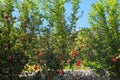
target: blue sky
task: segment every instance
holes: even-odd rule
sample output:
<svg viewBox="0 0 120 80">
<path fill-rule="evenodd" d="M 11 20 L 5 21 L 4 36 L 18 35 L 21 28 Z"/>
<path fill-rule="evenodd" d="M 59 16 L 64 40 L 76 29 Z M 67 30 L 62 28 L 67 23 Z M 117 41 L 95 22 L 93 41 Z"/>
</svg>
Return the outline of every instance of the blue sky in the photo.
<svg viewBox="0 0 120 80">
<path fill-rule="evenodd" d="M 82 11 L 83 9 L 84 12 L 82 16 L 78 21 L 77 24 L 77 28 L 80 29 L 82 27 L 90 27 L 90 24 L 88 22 L 88 12 L 89 14 L 91 4 L 96 2 L 100 0 L 82 0 L 80 4 L 80 10 L 78 11 Z M 68 4 L 66 6 L 65 4 L 67 11 L 70 11 L 71 6 L 72 5 Z"/>
<path fill-rule="evenodd" d="M 100 0 L 82 0 L 81 4 L 80 5 L 80 10 L 83 10 L 84 12 L 82 16 L 78 21 L 77 23 L 77 27 L 80 27 L 78 26 L 83 27 L 90 27 L 89 23 L 88 22 L 88 12 L 89 14 L 91 4 L 96 2 Z"/>
<path fill-rule="evenodd" d="M 77 29 L 81 29 L 83 27 L 90 27 L 90 25 L 88 21 L 88 12 L 89 14 L 91 4 L 96 2 L 100 0 L 81 0 L 80 7 L 80 8 L 79 12 L 84 11 L 84 12 L 81 18 L 78 20 L 77 25 Z M 70 12 L 72 7 L 71 4 L 70 5 L 69 3 L 65 5 L 66 9 L 66 13 L 67 11 L 66 15 L 70 16 L 68 15 Z M 16 14 L 17 16 L 19 15 L 17 14 Z M 15 14 L 14 12 L 13 14 Z M 80 15 L 79 13 L 78 15 Z"/>
</svg>

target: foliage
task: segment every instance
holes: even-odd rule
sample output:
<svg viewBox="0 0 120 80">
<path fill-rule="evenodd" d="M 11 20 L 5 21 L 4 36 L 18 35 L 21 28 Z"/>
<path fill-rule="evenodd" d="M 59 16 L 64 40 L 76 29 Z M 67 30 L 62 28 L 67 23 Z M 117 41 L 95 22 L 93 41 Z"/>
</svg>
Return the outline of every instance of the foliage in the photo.
<svg viewBox="0 0 120 80">
<path fill-rule="evenodd" d="M 37 1 L 29 0 L 19 0 L 21 1 L 13 0 L 1 0 L 0 6 L 4 8 L 0 10 L 0 46 L 0 65 L 0 69 L 2 73 L 7 73 L 11 75 L 12 75 L 13 72 L 21 72 L 23 68 L 27 65 L 33 66 L 34 65 L 38 65 L 33 68 L 37 70 L 39 65 L 42 69 L 46 68 L 45 69 L 49 72 L 48 70 L 54 70 L 56 71 L 61 70 L 67 65 L 73 66 L 72 65 L 80 58 L 77 56 L 77 52 L 75 49 L 75 43 L 74 43 L 76 35 L 75 31 L 76 25 L 76 23 L 79 18 L 78 14 L 80 0 L 70 0 L 72 1 L 66 0 L 54 0 L 56 1 L 51 0 L 47 1 L 43 0 L 35 0 Z M 65 14 L 66 12 L 64 5 L 68 2 L 69 2 L 71 3 L 73 8 L 71 9 L 72 11 L 71 15 L 69 16 L 69 20 Z M 80 63 L 80 62 L 76 63 L 79 67 Z M 45 54 L 41 54 L 41 50 L 43 53 Z M 6 65 L 10 65 L 7 68 Z M 75 52 L 73 54 L 72 50 L 73 51 Z"/>
<path fill-rule="evenodd" d="M 65 14 L 65 9 L 64 5 L 66 4 L 66 0 L 57 0 L 53 1 L 51 0 L 49 1 L 45 1 L 41 3 L 43 5 L 42 10 L 44 14 L 42 14 L 46 17 L 44 19 L 47 23 L 44 27 L 43 32 L 41 44 L 41 48 L 38 50 L 38 54 L 41 54 L 42 51 L 44 53 L 43 56 L 38 56 L 38 62 L 39 62 L 41 67 L 44 68 L 49 71 L 50 70 L 56 71 L 61 70 L 66 66 L 68 65 L 72 66 L 77 59 L 77 57 L 72 59 L 72 50 L 74 50 L 75 46 L 74 41 L 75 37 L 76 37 L 73 29 L 75 29 L 76 22 L 78 19 L 77 15 L 79 7 L 79 0 L 73 1 L 75 0 L 72 0 L 71 4 L 73 5 L 74 9 L 72 9 L 72 13 L 69 21 L 72 23 L 68 24 L 70 22 L 66 22 L 68 21 Z"/>
<path fill-rule="evenodd" d="M 10 80 L 12 79 L 11 77 L 13 72 L 14 73 L 20 73 L 24 67 L 24 66 L 27 62 L 28 61 L 28 57 L 25 53 L 25 49 L 26 45 L 24 43 L 27 41 L 21 36 L 25 35 L 19 28 L 15 27 L 16 22 L 16 18 L 12 16 L 12 12 L 14 11 L 14 4 L 15 4 L 14 0 L 8 0 L 4 1 L 5 0 L 1 1 L 1 3 L 3 7 L 4 8 L 0 10 L 0 24 L 1 22 L 0 29 L 0 71 L 1 71 L 0 73 L 4 75 L 8 75 Z"/>
<path fill-rule="evenodd" d="M 64 73 L 62 69 L 63 69 L 67 66 L 71 67 L 69 68 L 74 68 L 73 65 L 80 66 L 81 64 L 81 59 L 84 65 L 87 66 L 92 67 L 90 68 L 95 69 L 99 72 L 103 71 L 103 69 L 108 70 L 112 79 L 112 80 L 120 78 L 120 67 L 119 69 L 120 63 L 120 22 L 119 24 L 120 18 L 120 5 L 118 1 L 119 0 L 100 0 L 96 3 L 92 4 L 90 13 L 89 14 L 89 21 L 92 27 L 90 28 L 84 28 L 79 31 L 76 31 L 76 23 L 80 16 L 79 12 L 78 12 L 80 7 L 79 6 L 80 0 L 19 0 L 21 1 L 15 0 L 0 0 L 0 14 L 0 70 L 2 74 L 6 74 L 10 76 L 10 80 L 11 78 L 12 73 L 20 72 L 24 69 L 31 70 L 39 71 L 39 67 L 40 68 L 44 70 L 45 69 L 47 73 L 48 80 L 50 79 L 51 71 L 52 71 L 56 74 L 60 73 L 60 75 Z M 68 16 L 66 16 L 66 11 L 65 6 L 68 2 L 72 5 L 71 14 Z"/>
<path fill-rule="evenodd" d="M 120 19 L 119 18 L 120 11 L 119 10 L 119 5 L 120 7 L 118 0 L 101 0 L 91 6 L 92 7 L 91 10 L 89 14 L 89 21 L 92 27 L 88 29 L 83 29 L 79 32 L 77 40 L 77 43 L 82 45 L 78 45 L 78 48 L 81 52 L 81 57 L 83 57 L 83 63 L 88 66 L 89 66 L 94 69 L 94 68 L 99 72 L 103 71 L 104 69 L 109 71 L 110 75 L 112 79 L 113 80 L 119 80 L 120 75 L 118 73 L 120 72 L 119 65 L 120 67 L 119 58 L 115 58 L 118 60 L 116 62 L 111 60 L 114 58 L 120 53 L 119 51 L 120 45 L 119 41 L 120 41 L 119 23 Z"/>
</svg>

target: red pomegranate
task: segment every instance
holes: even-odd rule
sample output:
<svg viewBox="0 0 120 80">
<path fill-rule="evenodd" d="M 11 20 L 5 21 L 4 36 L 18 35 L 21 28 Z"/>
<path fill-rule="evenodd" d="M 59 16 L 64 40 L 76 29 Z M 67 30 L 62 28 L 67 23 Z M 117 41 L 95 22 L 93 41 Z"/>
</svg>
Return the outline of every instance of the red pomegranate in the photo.
<svg viewBox="0 0 120 80">
<path fill-rule="evenodd" d="M 61 56 L 60 54 L 58 58 L 60 59 L 58 60 L 60 60 L 64 59 L 63 58 L 62 54 Z"/>
<path fill-rule="evenodd" d="M 35 65 L 34 68 L 35 71 L 38 70 L 38 66 Z"/>
<path fill-rule="evenodd" d="M 72 54 L 74 57 L 78 55 L 77 51 L 72 51 Z"/>
<path fill-rule="evenodd" d="M 59 70 L 59 74 L 63 74 L 63 70 Z"/>
<path fill-rule="evenodd" d="M 80 66 L 81 64 L 80 60 L 79 62 L 78 60 L 76 63 L 76 66 Z"/>
<path fill-rule="evenodd" d="M 117 59 L 116 58 L 112 58 L 112 62 L 116 63 L 117 61 Z"/>
<path fill-rule="evenodd" d="M 41 57 L 45 54 L 41 51 L 39 53 L 40 58 Z"/>
<path fill-rule="evenodd" d="M 10 61 L 14 60 L 13 59 L 13 58 L 10 54 L 8 57 L 9 62 Z"/>
</svg>

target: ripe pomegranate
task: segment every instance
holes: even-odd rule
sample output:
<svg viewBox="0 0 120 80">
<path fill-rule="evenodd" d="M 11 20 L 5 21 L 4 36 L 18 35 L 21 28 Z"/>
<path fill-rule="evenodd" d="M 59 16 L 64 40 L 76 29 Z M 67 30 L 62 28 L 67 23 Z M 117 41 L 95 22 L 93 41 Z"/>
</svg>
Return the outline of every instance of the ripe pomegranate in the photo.
<svg viewBox="0 0 120 80">
<path fill-rule="evenodd" d="M 34 68 L 35 71 L 38 70 L 38 66 L 35 65 Z"/>
<path fill-rule="evenodd" d="M 78 60 L 76 63 L 76 66 L 80 66 L 81 64 L 80 60 L 79 62 Z"/>
<path fill-rule="evenodd" d="M 116 63 L 117 61 L 117 59 L 116 58 L 112 58 L 112 62 Z"/>
<path fill-rule="evenodd" d="M 59 74 L 63 74 L 63 70 L 59 70 Z"/>
<path fill-rule="evenodd" d="M 78 53 L 76 51 L 72 51 L 72 54 L 74 57 L 78 55 Z"/>
<path fill-rule="evenodd" d="M 13 59 L 13 58 L 10 54 L 8 57 L 9 62 L 10 61 L 14 60 Z"/>
</svg>

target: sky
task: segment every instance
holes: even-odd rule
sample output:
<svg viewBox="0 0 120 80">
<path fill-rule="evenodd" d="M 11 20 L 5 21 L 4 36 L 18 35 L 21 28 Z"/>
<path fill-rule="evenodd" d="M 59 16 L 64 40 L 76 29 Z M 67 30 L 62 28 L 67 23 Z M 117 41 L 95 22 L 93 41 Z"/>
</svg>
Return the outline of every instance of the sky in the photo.
<svg viewBox="0 0 120 80">
<path fill-rule="evenodd" d="M 90 27 L 90 25 L 88 21 L 88 14 L 90 10 L 90 7 L 92 3 L 95 3 L 100 0 L 81 0 L 79 12 L 83 12 L 81 11 L 85 12 L 83 14 L 77 22 L 77 29 L 81 29 L 83 27 Z M 70 5 L 69 3 L 65 5 L 66 11 L 66 15 L 68 15 L 68 17 L 72 7 L 71 4 Z M 13 13 L 14 15 L 16 14 L 14 13 Z M 16 15 L 18 16 L 17 13 Z M 79 13 L 78 15 L 80 15 Z"/>
<path fill-rule="evenodd" d="M 82 12 L 80 11 L 84 11 L 84 12 L 80 19 L 78 20 L 77 25 L 77 29 L 79 29 L 83 27 L 90 27 L 90 25 L 88 21 L 88 12 L 89 14 L 91 4 L 96 2 L 100 0 L 81 0 L 80 6 L 80 10 L 78 11 Z M 70 4 L 66 4 L 68 5 L 64 5 L 66 6 L 66 10 L 69 11 L 70 11 L 71 5 Z"/>
</svg>

